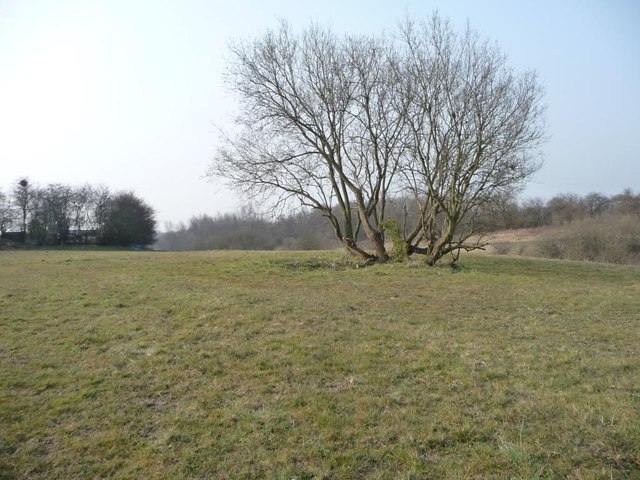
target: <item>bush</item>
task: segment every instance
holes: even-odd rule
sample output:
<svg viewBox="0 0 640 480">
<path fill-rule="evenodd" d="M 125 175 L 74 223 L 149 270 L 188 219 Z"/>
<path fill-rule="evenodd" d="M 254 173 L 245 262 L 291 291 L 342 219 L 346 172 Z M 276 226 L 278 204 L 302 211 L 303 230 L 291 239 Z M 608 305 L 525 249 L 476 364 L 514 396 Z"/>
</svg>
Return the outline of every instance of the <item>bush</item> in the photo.
<svg viewBox="0 0 640 480">
<path fill-rule="evenodd" d="M 511 249 L 511 244 L 507 242 L 499 242 L 492 245 L 494 249 L 494 250 L 497 255 L 506 255 L 510 253 Z"/>
<path fill-rule="evenodd" d="M 549 234 L 539 241 L 534 255 L 538 255 L 549 258 L 624 264 L 640 264 L 640 217 L 633 215 L 611 215 L 604 217 L 586 219 L 575 223 L 559 232 Z"/>
<path fill-rule="evenodd" d="M 602 232 L 587 231 L 578 236 L 576 244 L 577 248 L 573 257 L 581 258 L 582 260 L 595 261 L 602 259 L 603 254 L 605 254 L 607 246 L 607 242 Z"/>
<path fill-rule="evenodd" d="M 393 248 L 390 254 L 391 259 L 398 261 L 405 261 L 408 257 L 408 244 L 404 239 L 401 232 L 399 223 L 396 220 L 391 219 L 384 221 L 382 225 L 385 230 L 385 235 L 391 239 L 393 246 Z"/>
<path fill-rule="evenodd" d="M 547 239 L 540 242 L 538 246 L 538 251 L 540 256 L 548 258 L 557 259 L 563 258 L 562 250 L 557 240 Z"/>
</svg>

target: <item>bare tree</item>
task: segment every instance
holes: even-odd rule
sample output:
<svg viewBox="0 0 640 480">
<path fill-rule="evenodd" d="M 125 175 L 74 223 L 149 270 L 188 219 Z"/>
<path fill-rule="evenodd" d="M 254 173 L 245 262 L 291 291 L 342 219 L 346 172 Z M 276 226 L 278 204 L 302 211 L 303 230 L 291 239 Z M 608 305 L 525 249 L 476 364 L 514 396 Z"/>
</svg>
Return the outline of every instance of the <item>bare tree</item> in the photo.
<svg viewBox="0 0 640 480">
<path fill-rule="evenodd" d="M 16 216 L 20 215 L 22 223 L 21 229 L 31 240 L 41 244 L 61 244 L 69 241 L 71 228 L 75 230 L 75 239 L 81 230 L 88 228 L 97 229 L 100 223 L 99 217 L 105 215 L 101 212 L 111 197 L 106 187 L 93 187 L 89 185 L 78 187 L 61 184 L 50 184 L 43 188 L 39 188 L 26 180 L 21 180 L 14 190 L 14 203 L 18 206 L 13 208 Z"/>
<path fill-rule="evenodd" d="M 565 223 L 571 224 L 574 221 L 582 219 L 584 212 L 583 206 L 584 204 L 577 194 L 567 193 L 556 195 L 547 202 L 546 208 L 551 218 L 552 223 L 561 225 Z"/>
<path fill-rule="evenodd" d="M 75 230 L 76 234 L 82 230 L 87 229 L 90 221 L 91 209 L 91 202 L 94 188 L 87 184 L 73 188 L 70 203 L 71 216 L 70 221 L 70 227 Z"/>
<path fill-rule="evenodd" d="M 536 157 L 538 147 L 544 139 L 545 127 L 543 119 L 542 91 L 533 72 L 515 74 L 508 65 L 505 57 L 497 47 L 482 39 L 469 28 L 462 34 L 455 33 L 447 22 L 434 14 L 429 23 L 418 25 L 406 20 L 401 29 L 405 55 L 404 93 L 411 98 L 409 113 L 406 117 L 410 138 L 410 152 L 403 170 L 406 188 L 413 193 L 420 212 L 412 229 L 405 233 L 410 252 L 425 254 L 427 263 L 432 265 L 448 253 L 453 253 L 455 261 L 461 249 L 468 250 L 483 247 L 477 236 L 480 232 L 474 220 L 478 211 L 497 199 L 508 197 L 539 167 Z"/>
<path fill-rule="evenodd" d="M 581 202 L 584 208 L 590 217 L 594 217 L 602 214 L 608 210 L 611 206 L 611 199 L 604 195 L 600 193 L 596 192 L 591 192 L 584 197 Z"/>
<path fill-rule="evenodd" d="M 611 200 L 614 207 L 614 211 L 617 213 L 627 215 L 640 214 L 640 195 L 634 195 L 633 191 L 629 188 L 625 188 L 621 194 L 613 196 Z"/>
<path fill-rule="evenodd" d="M 44 192 L 46 222 L 50 243 L 62 244 L 65 242 L 73 221 L 74 209 L 73 203 L 75 194 L 74 189 L 68 185 L 60 184 L 49 184 Z"/>
<path fill-rule="evenodd" d="M 403 242 L 393 242 L 411 253 L 425 254 L 427 263 L 433 265 L 446 254 L 480 247 L 475 214 L 495 199 L 509 197 L 538 167 L 535 149 L 544 140 L 542 94 L 534 73 L 513 74 L 501 52 L 469 29 L 459 36 L 435 14 L 428 24 L 416 25 L 406 20 L 396 39 L 388 36 L 340 38 L 328 30 L 313 26 L 296 36 L 285 23 L 252 42 L 242 42 L 232 45 L 227 83 L 240 99 L 239 133 L 224 135 L 223 145 L 218 149 L 208 175 L 223 177 L 247 196 L 272 201 L 276 207 L 293 203 L 318 210 L 328 218 L 339 241 L 352 253 L 368 259 L 388 259 L 385 243 L 385 208 L 395 192 L 410 194 L 417 207 L 407 210 L 401 229 L 394 225 L 393 233 L 402 235 Z M 373 253 L 358 245 L 358 233 L 362 230 L 373 247 Z"/>
<path fill-rule="evenodd" d="M 21 223 L 20 225 L 21 231 L 26 237 L 27 227 L 27 221 L 30 209 L 34 196 L 32 186 L 27 178 L 22 178 L 15 186 L 13 192 L 13 202 L 15 206 L 19 211 L 21 216 Z"/>
<path fill-rule="evenodd" d="M 15 212 L 13 206 L 10 201 L 6 194 L 0 191 L 0 235 L 4 235 L 8 230 L 14 221 L 15 216 Z"/>
<path fill-rule="evenodd" d="M 545 202 L 539 198 L 534 198 L 523 201 L 519 206 L 517 228 L 533 228 L 551 224 L 551 216 Z"/>
<path fill-rule="evenodd" d="M 235 136 L 225 135 L 223 146 L 218 150 L 208 175 L 227 178 L 232 185 L 249 197 L 274 200 L 274 206 L 299 205 L 319 210 L 329 219 L 337 238 L 348 251 L 364 258 L 387 259 L 382 225 L 385 204 L 401 153 L 403 100 L 394 88 L 400 74 L 394 49 L 390 43 L 382 39 L 358 37 L 337 38 L 331 31 L 312 26 L 296 36 L 284 22 L 277 32 L 270 31 L 253 42 L 240 42 L 231 46 L 232 59 L 227 76 L 227 85 L 240 96 L 240 113 L 236 121 L 241 131 Z M 356 240 L 361 229 L 373 246 L 374 252 L 365 251 Z"/>
<path fill-rule="evenodd" d="M 112 197 L 112 195 L 108 187 L 103 185 L 99 185 L 91 188 L 89 199 L 87 222 L 87 228 L 94 230 L 98 230 L 106 223 Z"/>
<path fill-rule="evenodd" d="M 72 212 L 73 188 L 62 184 L 50 184 L 43 188 L 37 188 L 30 186 L 29 197 L 29 220 L 27 226 L 29 238 L 41 245 L 52 244 L 61 244 L 66 241 L 72 221 Z"/>
</svg>

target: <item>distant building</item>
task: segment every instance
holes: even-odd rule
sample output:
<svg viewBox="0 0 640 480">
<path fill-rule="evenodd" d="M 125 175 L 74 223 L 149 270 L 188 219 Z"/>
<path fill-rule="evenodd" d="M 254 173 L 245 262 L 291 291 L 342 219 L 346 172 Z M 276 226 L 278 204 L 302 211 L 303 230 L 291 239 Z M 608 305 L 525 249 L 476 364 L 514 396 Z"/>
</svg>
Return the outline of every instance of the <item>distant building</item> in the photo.
<svg viewBox="0 0 640 480">
<path fill-rule="evenodd" d="M 0 238 L 4 241 L 8 242 L 24 244 L 26 240 L 26 236 L 25 232 L 5 232 L 1 234 Z"/>
<path fill-rule="evenodd" d="M 97 244 L 98 236 L 98 230 L 70 230 L 66 236 L 64 243 L 67 244 L 79 244 L 90 245 Z"/>
<path fill-rule="evenodd" d="M 3 243 L 16 244 L 22 245 L 27 244 L 34 245 L 40 242 L 46 245 L 60 245 L 61 243 L 66 245 L 94 245 L 98 243 L 98 230 L 70 230 L 65 236 L 62 242 L 60 242 L 58 235 L 47 234 L 46 240 L 27 240 L 26 232 L 4 232 L 0 237 Z"/>
</svg>

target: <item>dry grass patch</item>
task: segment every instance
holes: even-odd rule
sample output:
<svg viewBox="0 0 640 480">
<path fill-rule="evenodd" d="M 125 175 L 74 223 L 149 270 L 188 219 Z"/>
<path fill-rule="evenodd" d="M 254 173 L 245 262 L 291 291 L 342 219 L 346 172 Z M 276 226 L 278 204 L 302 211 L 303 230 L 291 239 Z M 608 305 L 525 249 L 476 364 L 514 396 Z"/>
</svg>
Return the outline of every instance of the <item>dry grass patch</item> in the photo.
<svg viewBox="0 0 640 480">
<path fill-rule="evenodd" d="M 640 265 L 640 217 L 636 215 L 611 215 L 607 216 L 582 219 L 568 224 L 527 229 L 510 230 L 493 233 L 486 238 L 489 243 L 486 251 L 500 255 L 519 255 L 578 261 L 587 261 L 628 265 Z"/>
</svg>

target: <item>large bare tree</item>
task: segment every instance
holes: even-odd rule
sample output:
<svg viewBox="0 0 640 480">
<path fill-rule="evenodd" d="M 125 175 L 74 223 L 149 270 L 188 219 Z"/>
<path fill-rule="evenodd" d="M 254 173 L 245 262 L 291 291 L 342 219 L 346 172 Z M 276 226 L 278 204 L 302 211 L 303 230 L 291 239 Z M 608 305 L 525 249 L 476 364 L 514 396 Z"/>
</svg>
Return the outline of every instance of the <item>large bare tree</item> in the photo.
<svg viewBox="0 0 640 480">
<path fill-rule="evenodd" d="M 224 143 L 217 152 L 209 176 L 222 175 L 247 196 L 273 200 L 276 207 L 294 203 L 319 210 L 328 218 L 338 239 L 348 251 L 365 258 L 387 259 L 383 229 L 386 202 L 403 148 L 403 110 L 406 102 L 396 88 L 401 73 L 395 51 L 389 41 L 376 38 L 354 37 L 339 38 L 328 30 L 312 26 L 299 35 L 294 34 L 288 25 L 282 23 L 277 31 L 270 31 L 252 42 L 240 42 L 233 45 L 226 84 L 239 95 L 240 113 L 237 118 L 240 133 L 224 136 Z M 371 253 L 358 244 L 358 235 L 362 230 L 374 248 Z"/>
<path fill-rule="evenodd" d="M 252 41 L 242 41 L 232 45 L 226 85 L 239 96 L 239 111 L 236 133 L 225 133 L 207 175 L 223 177 L 244 194 L 278 206 L 294 204 L 315 208 L 329 219 L 336 236 L 349 252 L 368 259 L 386 260 L 389 256 L 385 247 L 385 206 L 394 193 L 410 194 L 417 205 L 417 215 L 405 219 L 401 233 L 407 253 L 425 254 L 428 264 L 434 264 L 446 254 L 479 247 L 480 243 L 469 241 L 476 232 L 473 221 L 475 210 L 485 206 L 492 199 L 516 188 L 539 166 L 530 152 L 543 140 L 541 93 L 533 73 L 518 75 L 510 70 L 500 52 L 469 30 L 459 36 L 435 14 L 430 23 L 417 26 L 405 21 L 397 36 L 339 37 L 329 30 L 313 25 L 297 35 L 285 23 Z M 371 246 L 371 251 L 358 242 L 358 232 L 364 232 Z"/>
<path fill-rule="evenodd" d="M 413 194 L 419 212 L 412 228 L 404 231 L 409 253 L 423 253 L 431 266 L 448 253 L 453 253 L 456 260 L 461 249 L 470 250 L 482 247 L 480 229 L 474 221 L 478 212 L 489 208 L 491 203 L 512 195 L 539 167 L 538 148 L 545 139 L 543 93 L 534 72 L 516 74 L 509 66 L 505 57 L 496 46 L 481 38 L 470 28 L 458 35 L 445 20 L 434 14 L 430 22 L 417 25 L 407 20 L 401 27 L 401 39 L 404 58 L 402 84 L 404 93 L 410 100 L 410 108 L 406 118 L 409 150 L 402 169 L 405 188 Z"/>
</svg>

